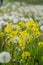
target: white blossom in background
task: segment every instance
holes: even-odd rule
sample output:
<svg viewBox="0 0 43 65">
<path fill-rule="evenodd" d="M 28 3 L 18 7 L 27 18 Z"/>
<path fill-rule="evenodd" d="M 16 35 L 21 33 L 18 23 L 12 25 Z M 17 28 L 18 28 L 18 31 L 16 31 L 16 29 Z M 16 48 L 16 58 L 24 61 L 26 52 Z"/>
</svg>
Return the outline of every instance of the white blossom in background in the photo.
<svg viewBox="0 0 43 65">
<path fill-rule="evenodd" d="M 13 43 L 18 43 L 19 37 L 15 36 L 13 40 L 15 42 Z"/>
<path fill-rule="evenodd" d="M 15 16 L 9 16 L 9 18 L 8 19 L 12 21 L 13 21 L 14 17 Z"/>
<path fill-rule="evenodd" d="M 25 18 L 24 21 L 24 22 L 28 22 L 29 20 L 29 18 Z"/>
<path fill-rule="evenodd" d="M 40 20 L 39 25 L 41 25 L 42 24 Z"/>
<path fill-rule="evenodd" d="M 40 26 L 40 29 L 43 33 L 43 26 Z"/>
<path fill-rule="evenodd" d="M 0 17 L 0 22 L 2 19 L 2 17 Z"/>
<path fill-rule="evenodd" d="M 13 3 L 18 6 L 20 6 L 20 3 L 18 2 Z"/>
<path fill-rule="evenodd" d="M 6 63 L 10 62 L 11 58 L 10 54 L 7 52 L 4 52 L 0 53 L 0 63 Z"/>
<path fill-rule="evenodd" d="M 41 21 L 40 20 L 39 25 L 43 25 L 43 21 Z"/>
<path fill-rule="evenodd" d="M 26 19 L 23 17 L 21 17 L 20 20 L 23 21 Z"/>
<path fill-rule="evenodd" d="M 34 20 L 31 18 L 29 18 L 29 21 Z"/>
<path fill-rule="evenodd" d="M 24 22 L 28 22 L 34 19 L 30 18 L 26 18 L 25 17 Z"/>
<path fill-rule="evenodd" d="M 5 22 L 1 16 L 0 18 L 0 27 L 2 24 L 7 25 L 8 25 L 8 22 Z"/>
<path fill-rule="evenodd" d="M 3 15 L 3 19 L 8 19 L 9 17 L 6 13 Z"/>
<path fill-rule="evenodd" d="M 12 25 L 12 28 L 18 30 L 20 30 L 20 27 L 15 25 Z"/>
<path fill-rule="evenodd" d="M 12 3 L 8 3 L 0 8 L 2 11 L 3 9 L 3 13 L 4 12 L 2 16 L 4 16 L 2 18 L 6 20 L 7 19 L 14 22 L 14 23 L 18 23 L 18 21 L 24 20 L 22 21 L 27 22 L 29 20 L 29 16 L 31 19 L 32 15 L 33 14 L 36 21 L 38 20 L 39 22 L 39 24 L 43 24 L 43 21 L 42 18 L 43 20 L 43 5 L 28 5 L 25 3 L 27 5 L 23 6 L 25 5 L 20 6 L 20 2 L 16 2 Z M 24 17 L 27 15 L 27 18 Z M 42 20 L 42 22 L 40 21 L 41 20 Z M 1 14 L 1 13 L 0 12 L 0 14 Z"/>
<path fill-rule="evenodd" d="M 3 22 L 3 25 L 8 25 L 8 22 Z"/>
<path fill-rule="evenodd" d="M 0 27 L 3 23 L 4 24 L 5 21 L 4 20 L 0 20 Z"/>
<path fill-rule="evenodd" d="M 13 21 L 15 24 L 19 22 L 18 19 L 14 18 Z"/>
</svg>

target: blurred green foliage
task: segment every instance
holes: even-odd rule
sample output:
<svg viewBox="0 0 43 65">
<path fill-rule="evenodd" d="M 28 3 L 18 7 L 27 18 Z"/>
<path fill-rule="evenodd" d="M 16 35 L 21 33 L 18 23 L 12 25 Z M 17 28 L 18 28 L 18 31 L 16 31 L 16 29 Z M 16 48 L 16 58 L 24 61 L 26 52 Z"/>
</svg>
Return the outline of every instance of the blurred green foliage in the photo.
<svg viewBox="0 0 43 65">
<path fill-rule="evenodd" d="M 7 0 L 11 2 L 17 1 L 24 2 L 32 4 L 43 4 L 43 0 Z"/>
</svg>

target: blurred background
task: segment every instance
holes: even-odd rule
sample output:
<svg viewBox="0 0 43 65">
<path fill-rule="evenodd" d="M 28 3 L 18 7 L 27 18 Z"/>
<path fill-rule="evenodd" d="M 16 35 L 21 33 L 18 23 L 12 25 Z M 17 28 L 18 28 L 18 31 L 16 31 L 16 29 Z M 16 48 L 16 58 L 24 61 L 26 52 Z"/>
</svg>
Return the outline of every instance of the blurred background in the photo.
<svg viewBox="0 0 43 65">
<path fill-rule="evenodd" d="M 2 16 L 2 20 L 4 16 L 5 17 L 9 19 L 12 19 L 12 21 L 15 17 L 16 22 L 22 19 L 22 20 L 26 20 L 24 19 L 29 20 L 27 19 L 31 18 L 36 21 L 39 22 L 39 25 L 41 20 L 43 24 L 43 0 L 0 0 L 0 5 L 1 3 L 0 10 L 0 16 Z"/>
<path fill-rule="evenodd" d="M 31 4 L 43 4 L 43 0 L 8 0 L 12 2 L 13 1 L 21 1 Z"/>
<path fill-rule="evenodd" d="M 2 0 L 5 2 L 12 2 L 16 1 L 25 2 L 29 4 L 43 4 L 43 0 Z"/>
</svg>

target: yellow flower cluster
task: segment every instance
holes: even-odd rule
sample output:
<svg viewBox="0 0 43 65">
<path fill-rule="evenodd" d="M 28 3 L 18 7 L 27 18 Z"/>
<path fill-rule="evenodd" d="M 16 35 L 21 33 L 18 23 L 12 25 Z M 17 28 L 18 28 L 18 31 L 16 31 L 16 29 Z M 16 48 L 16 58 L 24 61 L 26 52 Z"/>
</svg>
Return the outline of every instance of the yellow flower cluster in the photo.
<svg viewBox="0 0 43 65">
<path fill-rule="evenodd" d="M 28 51 L 22 53 L 22 58 L 29 57 L 30 56 L 30 52 L 26 52 Z"/>
<path fill-rule="evenodd" d="M 29 34 L 33 36 L 35 38 L 39 37 L 40 35 L 39 27 L 38 24 L 33 21 L 30 21 L 26 23 L 27 30 Z"/>
<path fill-rule="evenodd" d="M 9 39 L 16 37 L 14 36 L 19 37 L 18 43 L 23 49 L 28 41 L 29 42 L 30 42 L 36 38 L 40 36 L 40 33 L 38 24 L 36 23 L 32 20 L 31 21 L 25 22 L 22 21 L 15 24 L 10 24 L 6 26 L 4 30 L 6 31 L 4 32 L 7 32 L 8 38 L 11 38 Z"/>
</svg>

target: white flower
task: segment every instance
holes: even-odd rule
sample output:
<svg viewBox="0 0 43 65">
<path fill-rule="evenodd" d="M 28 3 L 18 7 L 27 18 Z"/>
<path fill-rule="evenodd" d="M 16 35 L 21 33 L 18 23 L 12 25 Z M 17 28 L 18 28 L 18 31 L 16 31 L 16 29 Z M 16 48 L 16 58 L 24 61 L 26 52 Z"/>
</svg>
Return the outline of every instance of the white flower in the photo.
<svg viewBox="0 0 43 65">
<path fill-rule="evenodd" d="M 18 19 L 15 18 L 13 21 L 15 24 L 18 23 Z"/>
<path fill-rule="evenodd" d="M 20 6 L 20 2 L 14 2 L 14 5 L 19 6 Z"/>
<path fill-rule="evenodd" d="M 0 20 L 0 25 L 2 25 L 5 21 L 4 20 Z"/>
<path fill-rule="evenodd" d="M 3 15 L 3 19 L 8 19 L 9 17 L 6 13 Z"/>
<path fill-rule="evenodd" d="M 27 18 L 25 18 L 24 22 L 28 22 L 30 20 Z"/>
<path fill-rule="evenodd" d="M 15 36 L 13 40 L 14 40 L 14 43 L 18 43 L 19 37 Z"/>
<path fill-rule="evenodd" d="M 40 26 L 40 30 L 43 31 L 43 26 Z"/>
<path fill-rule="evenodd" d="M 1 15 L 0 20 L 2 20 L 2 16 Z"/>
<path fill-rule="evenodd" d="M 13 16 L 9 16 L 9 18 L 8 19 L 12 21 L 13 20 Z"/>
<path fill-rule="evenodd" d="M 8 63 L 11 59 L 11 57 L 9 53 L 7 52 L 4 52 L 0 53 L 0 63 Z"/>
<path fill-rule="evenodd" d="M 39 25 L 43 25 L 43 21 L 41 21 L 40 20 Z"/>
<path fill-rule="evenodd" d="M 34 20 L 31 18 L 29 18 L 29 21 Z"/>
<path fill-rule="evenodd" d="M 23 17 L 19 19 L 22 21 L 24 21 L 26 19 Z"/>
<path fill-rule="evenodd" d="M 2 18 L 2 21 L 0 18 L 0 26 L 3 25 L 1 24 L 8 25 L 8 22 L 5 22 Z"/>
</svg>

